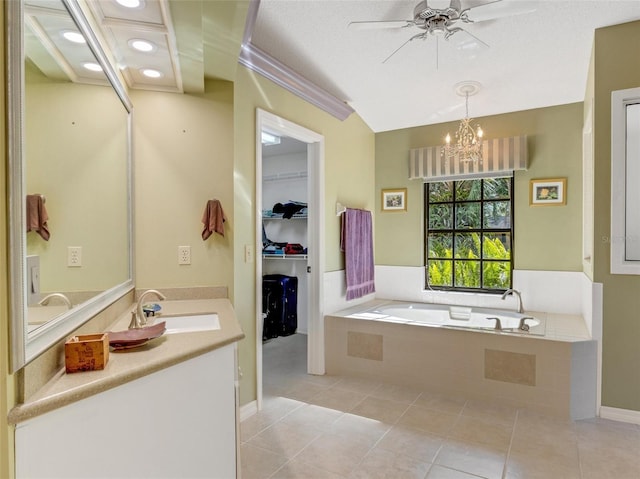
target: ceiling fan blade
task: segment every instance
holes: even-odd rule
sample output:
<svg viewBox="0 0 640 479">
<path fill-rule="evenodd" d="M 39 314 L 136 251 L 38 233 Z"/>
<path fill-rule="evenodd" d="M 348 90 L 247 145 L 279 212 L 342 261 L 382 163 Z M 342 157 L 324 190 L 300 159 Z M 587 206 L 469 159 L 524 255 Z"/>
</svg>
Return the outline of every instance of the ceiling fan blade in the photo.
<svg viewBox="0 0 640 479">
<path fill-rule="evenodd" d="M 471 22 L 476 23 L 529 13 L 536 11 L 536 8 L 532 7 L 528 2 L 524 2 L 502 1 L 498 0 L 493 2 L 480 5 L 476 7 L 470 7 L 467 16 Z"/>
<path fill-rule="evenodd" d="M 461 28 L 457 27 L 449 30 L 446 40 L 459 50 L 470 56 L 472 56 L 481 51 L 489 49 L 489 45 L 484 42 L 474 35 Z"/>
<path fill-rule="evenodd" d="M 421 33 L 411 37 L 401 45 L 388 56 L 384 59 L 382 63 L 384 64 L 385 63 L 392 57 L 402 48 L 410 42 L 415 39 L 420 38 L 424 38 L 426 34 L 427 33 Z"/>
<path fill-rule="evenodd" d="M 365 30 L 380 29 L 403 28 L 413 26 L 415 25 L 414 21 L 410 20 L 399 20 L 395 21 L 356 21 L 348 23 L 348 28 L 354 30 Z"/>
</svg>

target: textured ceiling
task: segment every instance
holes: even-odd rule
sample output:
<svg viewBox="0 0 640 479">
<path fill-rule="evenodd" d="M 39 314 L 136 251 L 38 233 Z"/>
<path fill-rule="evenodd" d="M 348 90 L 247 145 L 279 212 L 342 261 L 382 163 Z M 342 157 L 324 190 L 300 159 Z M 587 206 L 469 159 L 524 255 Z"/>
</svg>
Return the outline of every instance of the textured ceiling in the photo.
<svg viewBox="0 0 640 479">
<path fill-rule="evenodd" d="M 383 64 L 384 59 L 421 29 L 413 28 L 358 31 L 348 28 L 349 22 L 371 20 L 411 20 L 417 0 L 368 0 L 261 0 L 251 42 L 325 90 L 350 104 L 373 130 L 377 132 L 456 120 L 465 116 L 464 99 L 455 93 L 454 84 L 468 80 L 479 81 L 483 89 L 469 100 L 469 115 L 475 117 L 583 101 L 595 29 L 640 19 L 640 0 L 593 1 L 501 1 L 501 7 L 527 7 L 534 12 L 473 24 L 457 24 L 490 46 L 472 59 L 449 43 L 437 37 L 410 42 Z M 484 2 L 462 0 L 463 8 Z M 619 61 L 639 61 L 622 57 Z"/>
</svg>

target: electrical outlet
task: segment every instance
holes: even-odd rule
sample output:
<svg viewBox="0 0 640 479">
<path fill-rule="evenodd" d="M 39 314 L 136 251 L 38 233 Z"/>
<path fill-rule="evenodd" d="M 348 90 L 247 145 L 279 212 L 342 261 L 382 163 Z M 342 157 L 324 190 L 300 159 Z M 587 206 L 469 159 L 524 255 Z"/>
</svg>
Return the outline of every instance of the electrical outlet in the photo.
<svg viewBox="0 0 640 479">
<path fill-rule="evenodd" d="M 253 253 L 253 249 L 252 245 L 246 244 L 245 243 L 244 251 L 245 255 L 244 259 L 246 264 L 247 263 L 252 263 L 254 259 L 252 258 L 254 257 Z"/>
<path fill-rule="evenodd" d="M 69 246 L 68 248 L 67 267 L 82 267 L 82 247 L 78 246 Z"/>
<path fill-rule="evenodd" d="M 191 253 L 190 246 L 178 246 L 178 264 L 181 265 L 187 265 L 191 264 Z"/>
</svg>

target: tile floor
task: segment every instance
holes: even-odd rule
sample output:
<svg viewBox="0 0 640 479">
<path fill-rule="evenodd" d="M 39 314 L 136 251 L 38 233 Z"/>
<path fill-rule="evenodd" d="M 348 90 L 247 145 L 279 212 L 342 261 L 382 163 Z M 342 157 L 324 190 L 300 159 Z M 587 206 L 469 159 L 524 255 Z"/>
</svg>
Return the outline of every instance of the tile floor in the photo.
<svg viewBox="0 0 640 479">
<path fill-rule="evenodd" d="M 598 419 L 573 422 L 547 417 L 508 407 L 349 377 L 311 376 L 306 374 L 306 335 L 296 335 L 276 339 L 264 344 L 264 402 L 262 410 L 241 423 L 242 478 L 366 479 L 383 478 L 469 479 L 474 478 L 501 479 L 640 479 L 640 426 Z"/>
</svg>

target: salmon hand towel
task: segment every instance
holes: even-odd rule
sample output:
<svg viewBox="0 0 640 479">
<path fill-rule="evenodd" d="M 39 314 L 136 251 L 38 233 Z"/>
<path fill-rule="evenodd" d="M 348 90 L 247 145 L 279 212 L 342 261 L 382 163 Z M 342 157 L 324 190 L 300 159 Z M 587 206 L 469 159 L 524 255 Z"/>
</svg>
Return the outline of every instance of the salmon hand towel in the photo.
<svg viewBox="0 0 640 479">
<path fill-rule="evenodd" d="M 214 231 L 224 237 L 224 222 L 226 221 L 226 217 L 222 208 L 220 201 L 216 199 L 212 200 L 208 200 L 205 209 L 202 220 L 204 227 L 202 234 L 202 239 L 205 240 L 209 238 Z"/>
<path fill-rule="evenodd" d="M 26 214 L 27 232 L 33 231 L 37 233 L 46 241 L 48 241 L 50 237 L 50 232 L 47 225 L 48 217 L 44 202 L 44 197 L 39 194 L 34 194 L 26 196 Z"/>
<path fill-rule="evenodd" d="M 346 287 L 346 300 L 356 299 L 375 292 L 373 247 L 372 224 L 372 216 L 370 211 L 347 208 L 342 215 L 341 240 L 341 249 L 345 255 Z"/>
</svg>

